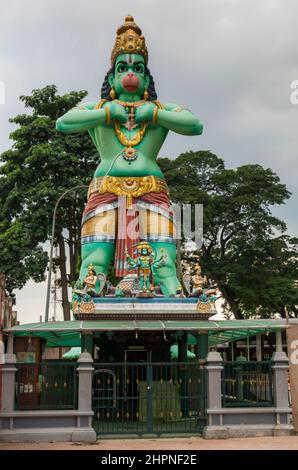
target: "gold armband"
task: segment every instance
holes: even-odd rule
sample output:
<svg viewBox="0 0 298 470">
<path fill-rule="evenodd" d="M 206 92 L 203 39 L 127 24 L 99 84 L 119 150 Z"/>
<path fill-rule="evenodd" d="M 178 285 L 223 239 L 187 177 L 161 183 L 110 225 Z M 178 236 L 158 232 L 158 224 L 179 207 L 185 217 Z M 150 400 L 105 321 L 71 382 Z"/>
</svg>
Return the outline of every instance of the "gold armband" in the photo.
<svg viewBox="0 0 298 470">
<path fill-rule="evenodd" d="M 108 106 L 107 106 L 103 109 L 105 109 L 106 115 L 106 122 L 107 124 L 111 124 L 112 120 L 111 119 L 111 114 L 110 110 Z"/>
<path fill-rule="evenodd" d="M 152 123 L 155 125 L 157 124 L 157 120 L 158 110 L 159 109 L 158 106 L 156 106 L 153 113 Z"/>
</svg>

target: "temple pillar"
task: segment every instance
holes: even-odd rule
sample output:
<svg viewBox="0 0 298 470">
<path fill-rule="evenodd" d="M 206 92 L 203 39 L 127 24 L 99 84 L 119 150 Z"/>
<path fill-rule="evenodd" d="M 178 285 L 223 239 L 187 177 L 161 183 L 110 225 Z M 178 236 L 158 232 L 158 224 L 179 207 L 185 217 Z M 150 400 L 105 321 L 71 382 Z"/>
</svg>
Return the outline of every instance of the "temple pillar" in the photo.
<svg viewBox="0 0 298 470">
<path fill-rule="evenodd" d="M 10 334 L 8 335 L 7 344 L 7 353 L 9 354 L 13 354 L 14 352 L 14 335 Z"/>
<path fill-rule="evenodd" d="M 260 334 L 258 335 L 256 335 L 256 360 L 258 361 L 262 361 L 262 335 Z"/>
<path fill-rule="evenodd" d="M 208 332 L 203 332 L 201 331 L 198 333 L 197 340 L 198 358 L 200 363 L 205 362 L 206 362 L 206 358 L 208 353 Z"/>
<path fill-rule="evenodd" d="M 81 337 L 81 346 L 82 352 L 88 352 L 93 358 L 93 334 L 89 333 L 83 333 Z"/>
</svg>

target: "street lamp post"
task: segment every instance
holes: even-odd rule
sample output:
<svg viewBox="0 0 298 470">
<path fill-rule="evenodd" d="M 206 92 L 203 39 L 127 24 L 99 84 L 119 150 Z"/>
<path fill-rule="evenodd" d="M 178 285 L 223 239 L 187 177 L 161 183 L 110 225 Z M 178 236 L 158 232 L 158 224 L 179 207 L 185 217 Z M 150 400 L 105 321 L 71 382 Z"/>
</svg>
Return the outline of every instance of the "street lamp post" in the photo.
<svg viewBox="0 0 298 470">
<path fill-rule="evenodd" d="M 46 303 L 45 314 L 45 322 L 47 322 L 49 318 L 49 309 L 50 297 L 51 281 L 51 277 L 53 261 L 53 251 L 54 241 L 55 227 L 56 215 L 58 207 L 60 202 L 64 197 L 64 196 L 73 191 L 79 189 L 89 187 L 86 185 L 78 185 L 67 190 L 59 197 L 55 205 L 52 221 L 51 245 L 50 247 L 49 270 L 48 280 L 47 287 Z"/>
</svg>

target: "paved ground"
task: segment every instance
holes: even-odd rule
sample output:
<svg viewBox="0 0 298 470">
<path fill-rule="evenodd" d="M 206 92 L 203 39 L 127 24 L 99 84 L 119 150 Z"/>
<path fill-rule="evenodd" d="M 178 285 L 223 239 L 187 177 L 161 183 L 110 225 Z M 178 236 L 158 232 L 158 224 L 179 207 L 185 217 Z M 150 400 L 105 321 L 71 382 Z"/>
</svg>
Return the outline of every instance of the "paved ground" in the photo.
<svg viewBox="0 0 298 470">
<path fill-rule="evenodd" d="M 0 443 L 0 451 L 3 450 L 95 450 L 99 451 L 110 450 L 237 450 L 298 450 L 298 435 L 287 437 L 268 437 L 246 438 L 238 438 L 223 440 L 205 440 L 197 437 L 148 439 L 117 439 L 99 440 L 95 443 L 91 444 L 69 443 L 25 443 L 21 444 L 11 443 Z"/>
</svg>

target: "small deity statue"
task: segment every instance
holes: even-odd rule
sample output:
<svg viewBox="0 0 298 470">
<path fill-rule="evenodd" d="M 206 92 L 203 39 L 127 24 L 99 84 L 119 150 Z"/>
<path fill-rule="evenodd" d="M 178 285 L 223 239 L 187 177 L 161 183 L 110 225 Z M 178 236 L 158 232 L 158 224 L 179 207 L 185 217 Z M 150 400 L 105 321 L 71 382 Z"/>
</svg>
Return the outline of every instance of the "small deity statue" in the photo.
<svg viewBox="0 0 298 470">
<path fill-rule="evenodd" d="M 93 264 L 89 264 L 88 269 L 88 273 L 85 277 L 83 281 L 83 284 L 86 289 L 87 292 L 90 293 L 96 293 L 96 287 L 97 277 L 96 272 L 94 268 Z"/>
<path fill-rule="evenodd" d="M 206 284 L 207 280 L 206 276 L 203 277 L 201 274 L 201 267 L 198 263 L 195 267 L 195 274 L 191 277 L 193 289 L 192 290 L 193 295 L 194 294 L 199 294 L 203 292 L 203 286 Z"/>
<path fill-rule="evenodd" d="M 138 255 L 134 260 L 127 252 L 125 253 L 126 259 L 130 269 L 136 269 L 138 275 L 140 287 L 142 295 L 146 294 L 150 296 L 154 295 L 153 274 L 155 269 L 161 267 L 165 262 L 166 256 L 162 250 L 160 259 L 155 260 L 155 255 L 152 247 L 149 243 L 145 242 L 139 242 L 136 247 L 135 253 Z"/>
<path fill-rule="evenodd" d="M 74 312 L 81 311 L 92 313 L 95 308 L 94 303 L 92 298 L 97 296 L 101 296 L 107 283 L 106 282 L 106 277 L 104 273 L 99 273 L 97 274 L 93 265 L 94 264 L 89 264 L 88 268 L 88 272 L 82 283 L 79 279 L 76 283 L 73 290 L 72 299 L 71 305 Z"/>
<path fill-rule="evenodd" d="M 102 295 L 103 290 L 106 285 L 106 277 L 104 273 L 99 273 L 97 274 L 93 265 L 94 264 L 89 264 L 88 268 L 88 272 L 82 283 L 79 279 L 76 283 L 73 291 L 74 295 L 78 295 L 82 297 L 87 294 L 92 297 L 95 296 Z"/>
<path fill-rule="evenodd" d="M 187 268 L 187 269 L 183 275 L 183 282 L 186 290 L 189 295 L 191 292 L 191 288 L 192 284 L 191 279 L 192 279 L 191 272 L 190 268 Z"/>
</svg>

